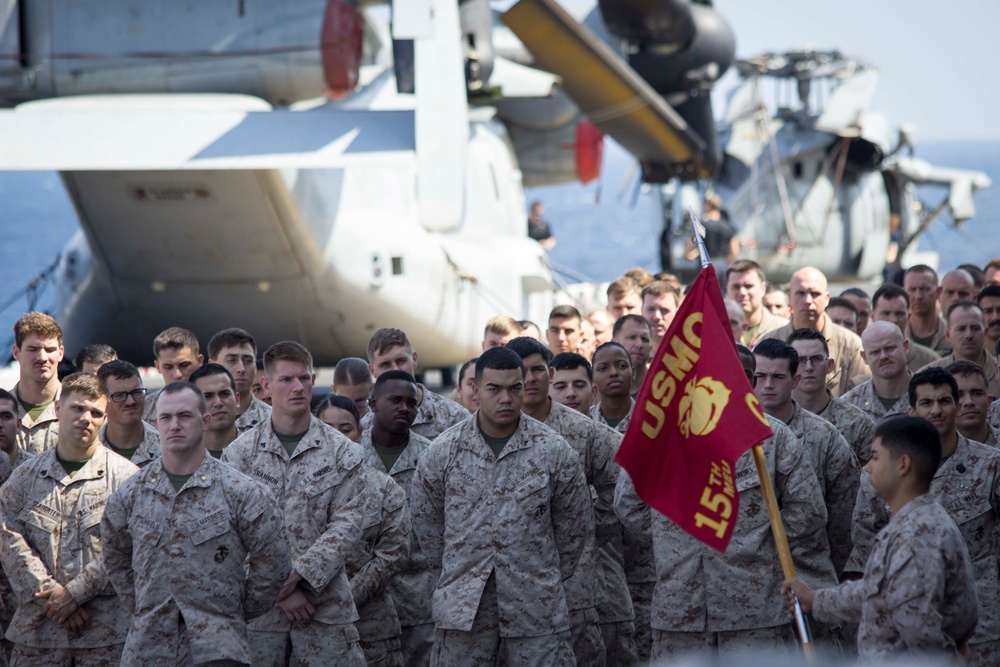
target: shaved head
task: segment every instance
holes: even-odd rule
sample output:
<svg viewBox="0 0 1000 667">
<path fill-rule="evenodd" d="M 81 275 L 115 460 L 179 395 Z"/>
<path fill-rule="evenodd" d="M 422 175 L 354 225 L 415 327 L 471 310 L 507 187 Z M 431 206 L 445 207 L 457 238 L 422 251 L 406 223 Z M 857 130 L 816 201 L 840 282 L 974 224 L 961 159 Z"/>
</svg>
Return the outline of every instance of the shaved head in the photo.
<svg viewBox="0 0 1000 667">
<path fill-rule="evenodd" d="M 861 335 L 863 344 L 867 345 L 867 342 L 876 338 L 882 338 L 886 336 L 892 336 L 897 337 L 901 343 L 903 339 L 903 333 L 898 326 L 891 322 L 879 320 L 870 323 L 866 329 Z"/>
<path fill-rule="evenodd" d="M 788 294 L 792 312 L 792 320 L 793 328 L 820 328 L 819 320 L 823 317 L 830 298 L 827 280 L 824 274 L 814 267 L 803 267 L 792 274 L 788 289 Z"/>
</svg>

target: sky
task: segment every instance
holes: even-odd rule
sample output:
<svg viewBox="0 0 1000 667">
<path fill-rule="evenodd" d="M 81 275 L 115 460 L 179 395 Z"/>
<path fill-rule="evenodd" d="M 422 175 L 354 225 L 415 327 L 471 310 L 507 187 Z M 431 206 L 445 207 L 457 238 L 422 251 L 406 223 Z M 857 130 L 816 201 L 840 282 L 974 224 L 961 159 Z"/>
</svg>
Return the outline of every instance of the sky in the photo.
<svg viewBox="0 0 1000 667">
<path fill-rule="evenodd" d="M 1000 3 L 993 0 L 851 0 L 715 0 L 715 7 L 731 24 L 737 37 L 737 57 L 804 46 L 837 50 L 876 65 L 882 73 L 873 106 L 888 113 L 895 126 L 907 123 L 915 125 L 917 141 L 1000 140 L 1000 120 L 995 112 L 1000 100 L 1000 78 L 996 69 L 1000 61 Z M 574 13 L 595 4 L 590 0 L 558 0 Z"/>
</svg>

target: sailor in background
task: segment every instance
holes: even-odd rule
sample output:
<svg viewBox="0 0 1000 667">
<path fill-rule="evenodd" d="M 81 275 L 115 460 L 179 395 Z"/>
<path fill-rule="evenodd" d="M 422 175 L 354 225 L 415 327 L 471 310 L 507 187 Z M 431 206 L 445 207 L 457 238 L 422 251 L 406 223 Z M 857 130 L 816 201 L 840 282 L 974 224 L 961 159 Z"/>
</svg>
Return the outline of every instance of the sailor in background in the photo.
<svg viewBox="0 0 1000 667">
<path fill-rule="evenodd" d="M 544 213 L 544 208 L 541 202 L 536 201 L 531 204 L 528 220 L 528 233 L 529 237 L 539 242 L 545 250 L 550 251 L 556 244 L 556 239 L 552 233 L 550 226 L 542 217 Z"/>
</svg>

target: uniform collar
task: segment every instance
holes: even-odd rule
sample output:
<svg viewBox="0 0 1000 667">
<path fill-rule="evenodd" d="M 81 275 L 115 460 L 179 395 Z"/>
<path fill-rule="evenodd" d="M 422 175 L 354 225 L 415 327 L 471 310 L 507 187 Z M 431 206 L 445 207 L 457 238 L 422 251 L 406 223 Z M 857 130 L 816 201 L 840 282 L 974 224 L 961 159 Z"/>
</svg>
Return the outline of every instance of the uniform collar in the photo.
<svg viewBox="0 0 1000 667">
<path fill-rule="evenodd" d="M 107 474 L 108 463 L 107 454 L 111 451 L 99 444 L 92 457 L 71 478 L 57 458 L 57 449 L 54 447 L 40 455 L 47 457 L 46 463 L 42 465 L 41 475 L 52 479 L 67 486 L 85 481 L 104 479 Z"/>
<path fill-rule="evenodd" d="M 156 457 L 142 472 L 145 476 L 144 482 L 146 486 L 169 498 L 176 496 L 178 492 L 174 489 L 162 464 L 162 458 Z M 200 465 L 188 480 L 183 488 L 184 490 L 194 487 L 207 487 L 211 486 L 218 472 L 218 466 L 223 465 L 215 459 L 206 451 L 204 459 Z"/>
</svg>

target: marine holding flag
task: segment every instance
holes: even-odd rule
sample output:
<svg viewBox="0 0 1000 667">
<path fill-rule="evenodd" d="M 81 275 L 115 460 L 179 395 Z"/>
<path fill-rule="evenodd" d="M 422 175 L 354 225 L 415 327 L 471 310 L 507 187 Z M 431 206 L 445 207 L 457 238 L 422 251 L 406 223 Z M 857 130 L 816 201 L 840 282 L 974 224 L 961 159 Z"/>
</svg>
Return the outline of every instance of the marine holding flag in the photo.
<svg viewBox="0 0 1000 667">
<path fill-rule="evenodd" d="M 792 651 L 793 626 L 780 592 L 783 577 L 754 460 L 747 449 L 761 443 L 799 578 L 834 586 L 837 582 L 825 533 L 826 511 L 817 479 L 796 438 L 784 424 L 765 415 L 758 404 L 733 343 L 714 268 L 706 265 L 681 305 L 653 360 L 637 399 L 631 423 L 616 459 L 623 467 L 614 507 L 625 528 L 639 535 L 652 530 L 657 576 L 652 602 L 653 661 L 691 652 L 717 651 L 724 655 L 747 650 Z"/>
</svg>

